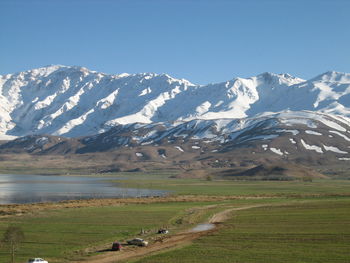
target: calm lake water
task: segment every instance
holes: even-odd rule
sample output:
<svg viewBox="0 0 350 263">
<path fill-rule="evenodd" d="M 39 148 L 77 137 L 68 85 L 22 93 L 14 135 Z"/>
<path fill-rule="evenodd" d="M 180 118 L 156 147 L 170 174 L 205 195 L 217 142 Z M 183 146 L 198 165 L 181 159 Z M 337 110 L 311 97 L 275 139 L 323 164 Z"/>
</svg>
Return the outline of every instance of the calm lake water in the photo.
<svg viewBox="0 0 350 263">
<path fill-rule="evenodd" d="M 157 196 L 164 195 L 166 191 L 129 188 L 121 188 L 112 183 L 108 182 L 108 180 L 115 179 L 106 177 L 100 178 L 65 176 L 39 175 L 16 175 L 0 174 L 0 204 L 17 204 L 43 202 L 54 202 L 66 200 L 71 200 L 97 198 L 116 198 L 129 197 L 152 196 Z"/>
</svg>

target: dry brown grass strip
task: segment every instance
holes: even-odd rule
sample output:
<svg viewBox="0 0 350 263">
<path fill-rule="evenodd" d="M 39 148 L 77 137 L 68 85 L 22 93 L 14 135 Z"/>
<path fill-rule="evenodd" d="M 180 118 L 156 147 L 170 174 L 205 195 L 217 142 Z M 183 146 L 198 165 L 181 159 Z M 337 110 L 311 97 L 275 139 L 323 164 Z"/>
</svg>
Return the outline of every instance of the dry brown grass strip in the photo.
<svg viewBox="0 0 350 263">
<path fill-rule="evenodd" d="M 281 194 L 275 194 L 273 195 L 263 195 L 241 196 L 220 196 L 198 195 L 173 195 L 162 197 L 153 197 L 131 198 L 122 198 L 100 199 L 76 200 L 56 202 L 54 203 L 44 203 L 20 204 L 0 205 L 0 217 L 4 217 L 31 213 L 39 211 L 75 208 L 110 206 L 118 206 L 132 204 L 148 204 L 155 203 L 178 202 L 211 202 L 232 200 L 253 199 L 278 198 L 282 197 L 289 198 L 296 198 L 339 197 L 349 197 L 350 194 L 293 194 L 289 195 Z"/>
</svg>

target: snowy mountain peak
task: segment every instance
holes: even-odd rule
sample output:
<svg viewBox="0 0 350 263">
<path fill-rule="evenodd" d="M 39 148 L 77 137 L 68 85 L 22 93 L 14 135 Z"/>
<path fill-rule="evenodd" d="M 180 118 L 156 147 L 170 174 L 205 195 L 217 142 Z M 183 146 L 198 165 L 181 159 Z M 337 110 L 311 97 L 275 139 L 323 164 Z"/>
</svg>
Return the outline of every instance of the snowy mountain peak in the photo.
<svg viewBox="0 0 350 263">
<path fill-rule="evenodd" d="M 350 83 L 350 73 L 346 73 L 333 71 L 328 71 L 312 79 L 312 81 L 325 82 L 332 82 L 345 83 Z"/>
<path fill-rule="evenodd" d="M 293 76 L 287 73 L 281 74 L 277 74 L 269 72 L 265 72 L 265 73 L 260 74 L 256 77 L 261 81 L 266 82 L 272 84 L 281 84 L 292 85 L 304 82 L 305 80 Z"/>
<path fill-rule="evenodd" d="M 184 79 L 177 79 L 165 74 L 146 73 L 110 75 L 89 70 L 82 67 L 72 66 L 53 65 L 41 68 L 4 76 L 0 76 L 0 134 L 20 136 L 31 134 L 48 134 L 68 136 L 72 137 L 100 133 L 120 124 L 145 123 L 187 121 L 198 119 L 208 120 L 223 119 L 234 119 L 250 117 L 265 112 L 278 112 L 287 110 L 296 111 L 319 111 L 346 116 L 350 116 L 350 74 L 333 72 L 328 72 L 308 81 L 286 74 L 263 73 L 255 77 L 247 78 L 236 78 L 232 80 L 220 83 L 207 85 L 196 85 Z"/>
<path fill-rule="evenodd" d="M 59 65 L 51 65 L 49 66 L 48 66 L 40 68 L 27 71 L 23 74 L 27 75 L 31 75 L 40 77 L 41 76 L 47 76 L 63 67 Z"/>
<path fill-rule="evenodd" d="M 78 71 L 81 72 L 93 72 L 86 68 L 78 66 L 74 66 L 56 65 L 50 65 L 43 67 L 26 71 L 24 73 L 25 75 L 29 75 L 37 77 L 43 76 L 41 77 L 46 77 L 54 73 L 63 72 L 70 73 Z"/>
</svg>

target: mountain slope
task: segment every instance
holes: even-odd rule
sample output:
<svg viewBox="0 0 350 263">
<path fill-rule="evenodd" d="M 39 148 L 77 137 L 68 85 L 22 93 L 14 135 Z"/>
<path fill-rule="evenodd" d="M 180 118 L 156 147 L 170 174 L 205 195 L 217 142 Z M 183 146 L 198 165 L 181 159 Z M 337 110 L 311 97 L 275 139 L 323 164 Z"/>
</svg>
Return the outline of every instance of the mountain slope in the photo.
<svg viewBox="0 0 350 263">
<path fill-rule="evenodd" d="M 307 81 L 285 74 L 278 74 L 266 73 L 250 78 L 236 78 L 226 82 L 202 86 L 193 84 L 188 81 L 175 79 L 165 74 L 160 75 L 149 73 L 129 75 L 130 74 L 109 75 L 87 70 L 80 67 L 51 66 L 14 74 L 0 76 L 0 134 L 20 136 L 35 134 L 47 134 L 74 137 L 98 134 L 116 126 L 140 123 L 153 124 L 163 122 L 165 126 L 173 126 L 172 122 L 181 121 L 189 121 L 197 119 L 212 120 L 227 118 L 232 119 L 252 117 L 263 112 L 278 112 L 287 110 L 298 111 L 307 110 L 350 116 L 350 74 L 332 72 L 328 72 Z"/>
<path fill-rule="evenodd" d="M 229 166 L 233 163 L 244 161 L 266 159 L 286 160 L 305 163 L 322 163 L 350 161 L 350 121 L 346 118 L 328 114 L 302 111 L 303 112 L 287 112 L 264 114 L 255 117 L 243 119 L 193 120 L 186 122 L 180 122 L 172 124 L 164 123 L 120 125 L 113 128 L 106 132 L 97 135 L 80 138 L 69 138 L 39 135 L 22 137 L 4 144 L 0 145 L 0 153 L 68 154 L 77 153 L 118 152 L 123 160 L 140 161 L 173 161 L 186 162 L 193 160 L 212 165 L 219 165 Z"/>
</svg>

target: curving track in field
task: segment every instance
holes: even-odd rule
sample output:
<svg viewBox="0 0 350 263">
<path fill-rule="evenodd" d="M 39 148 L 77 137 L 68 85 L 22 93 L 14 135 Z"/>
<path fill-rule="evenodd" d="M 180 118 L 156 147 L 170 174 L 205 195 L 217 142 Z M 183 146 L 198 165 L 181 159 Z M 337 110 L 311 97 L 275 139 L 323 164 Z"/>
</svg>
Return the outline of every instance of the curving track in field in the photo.
<svg viewBox="0 0 350 263">
<path fill-rule="evenodd" d="M 129 259 L 136 258 L 140 258 L 147 255 L 154 254 L 158 252 L 166 250 L 180 247 L 188 244 L 192 241 L 200 237 L 209 233 L 217 230 L 220 224 L 224 222 L 230 218 L 232 212 L 237 211 L 250 209 L 258 207 L 269 206 L 268 204 L 261 204 L 257 205 L 252 205 L 240 207 L 229 208 L 215 214 L 211 218 L 208 223 L 214 224 L 216 228 L 208 230 L 199 232 L 194 232 L 190 230 L 167 236 L 158 239 L 146 247 L 126 247 L 121 251 L 117 252 L 113 251 L 104 252 L 100 254 L 87 259 L 83 261 L 72 261 L 72 263 L 113 263 L 123 261 Z"/>
</svg>

